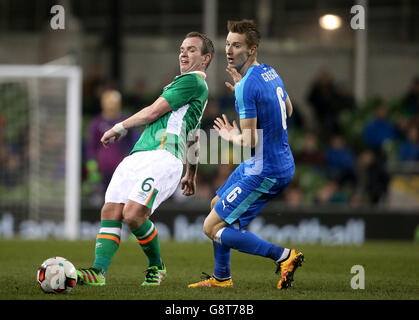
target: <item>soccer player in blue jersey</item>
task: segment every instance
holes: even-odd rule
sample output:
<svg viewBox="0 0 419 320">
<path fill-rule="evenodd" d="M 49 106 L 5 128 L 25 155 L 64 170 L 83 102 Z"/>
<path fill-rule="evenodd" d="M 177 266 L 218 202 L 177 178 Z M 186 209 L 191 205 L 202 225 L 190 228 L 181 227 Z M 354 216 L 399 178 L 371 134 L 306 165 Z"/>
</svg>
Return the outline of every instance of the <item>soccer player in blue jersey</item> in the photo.
<svg viewBox="0 0 419 320">
<path fill-rule="evenodd" d="M 261 211 L 267 202 L 283 191 L 290 183 L 295 171 L 294 159 L 288 143 L 288 139 L 286 118 L 292 115 L 292 103 L 285 89 L 283 81 L 275 69 L 257 61 L 257 56 L 260 34 L 252 20 L 241 21 L 229 21 L 227 25 L 229 33 L 226 40 L 227 70 L 233 78 L 234 84 L 226 83 L 229 88 L 234 90 L 236 102 L 235 106 L 240 118 L 240 130 L 235 121 L 231 124 L 225 115 L 215 120 L 214 127 L 222 138 L 235 144 L 252 148 L 252 157 L 239 165 L 217 192 L 211 203 L 211 211 L 204 222 L 203 231 L 213 242 L 215 265 L 213 275 L 207 275 L 205 280 L 191 284 L 187 287 L 229 287 L 233 285 L 230 268 L 230 258 L 231 248 L 246 253 L 271 258 L 277 266 L 276 272 L 280 277 L 277 286 L 280 290 L 290 287 L 294 277 L 294 273 L 304 260 L 303 254 L 295 249 L 284 248 L 264 240 L 252 233 L 245 230 L 248 225 Z"/>
</svg>

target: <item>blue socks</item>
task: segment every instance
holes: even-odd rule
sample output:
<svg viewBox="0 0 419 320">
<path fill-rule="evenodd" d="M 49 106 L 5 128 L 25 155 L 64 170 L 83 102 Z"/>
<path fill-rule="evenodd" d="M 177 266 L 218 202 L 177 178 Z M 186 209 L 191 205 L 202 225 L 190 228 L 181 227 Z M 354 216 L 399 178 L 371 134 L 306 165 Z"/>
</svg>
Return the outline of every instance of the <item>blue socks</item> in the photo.
<svg viewBox="0 0 419 320">
<path fill-rule="evenodd" d="M 248 231 L 234 229 L 231 225 L 227 227 L 219 230 L 213 242 L 215 262 L 214 273 L 214 277 L 219 280 L 225 280 L 231 278 L 230 265 L 231 248 L 237 249 L 238 251 L 246 253 L 270 258 L 277 262 L 281 261 L 288 257 L 289 253 L 289 249 L 283 248 L 262 239 Z"/>
<path fill-rule="evenodd" d="M 215 261 L 214 272 L 213 274 L 216 279 L 221 280 L 225 280 L 231 278 L 230 267 L 231 248 L 213 241 L 214 253 Z"/>
<path fill-rule="evenodd" d="M 238 251 L 246 253 L 270 258 L 276 261 L 283 260 L 285 253 L 287 256 L 289 250 L 264 240 L 252 233 L 248 231 L 234 229 L 232 226 L 220 229 L 215 238 L 215 242 L 221 246 L 237 249 Z M 227 258 L 221 252 L 223 252 L 214 245 L 214 249 L 216 264 L 219 262 L 221 265 L 222 259 Z M 216 258 L 218 254 L 220 257 Z M 226 252 L 225 248 L 224 252 Z"/>
</svg>

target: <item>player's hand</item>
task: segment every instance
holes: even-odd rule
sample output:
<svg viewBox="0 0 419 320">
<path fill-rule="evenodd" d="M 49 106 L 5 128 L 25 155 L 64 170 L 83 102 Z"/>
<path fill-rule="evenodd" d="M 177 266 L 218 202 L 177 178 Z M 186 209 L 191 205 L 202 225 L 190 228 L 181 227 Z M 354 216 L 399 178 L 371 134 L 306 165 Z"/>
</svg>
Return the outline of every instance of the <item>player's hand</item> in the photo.
<svg viewBox="0 0 419 320">
<path fill-rule="evenodd" d="M 213 127 L 219 134 L 223 139 L 228 141 L 232 141 L 233 136 L 239 135 L 240 131 L 235 120 L 233 120 L 232 125 L 230 123 L 226 115 L 224 114 L 223 113 L 222 118 L 218 117 L 214 120 L 214 125 Z"/>
<path fill-rule="evenodd" d="M 183 191 L 183 195 L 188 196 L 195 194 L 196 186 L 196 178 L 187 174 L 185 174 L 185 175 L 181 180 L 181 188 Z"/>
<path fill-rule="evenodd" d="M 108 144 L 113 141 L 113 142 L 118 140 L 121 135 L 114 131 L 115 130 L 109 129 L 111 130 L 106 131 L 103 136 L 102 135 L 101 141 L 104 147 L 106 148 L 110 145 Z"/>
<path fill-rule="evenodd" d="M 236 84 L 242 79 L 242 78 L 241 74 L 234 68 L 229 66 L 226 69 L 226 70 L 231 76 L 233 80 L 234 84 L 233 86 L 230 82 L 225 82 L 225 84 L 228 88 L 234 92 Z"/>
</svg>

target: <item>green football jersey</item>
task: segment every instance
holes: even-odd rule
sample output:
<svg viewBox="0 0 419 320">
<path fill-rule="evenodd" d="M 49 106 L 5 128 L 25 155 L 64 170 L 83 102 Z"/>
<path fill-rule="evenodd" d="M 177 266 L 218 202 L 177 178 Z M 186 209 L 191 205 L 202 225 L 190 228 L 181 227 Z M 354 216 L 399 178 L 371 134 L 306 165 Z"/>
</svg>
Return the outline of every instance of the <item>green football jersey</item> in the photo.
<svg viewBox="0 0 419 320">
<path fill-rule="evenodd" d="M 167 150 L 181 160 L 184 160 L 188 135 L 192 130 L 200 128 L 201 119 L 208 100 L 208 87 L 205 80 L 206 76 L 204 72 L 195 71 L 176 76 L 173 82 L 165 87 L 161 96 L 167 100 L 172 110 L 153 122 L 147 125 L 144 131 L 130 153 L 131 154 L 138 151 L 157 150 Z"/>
</svg>

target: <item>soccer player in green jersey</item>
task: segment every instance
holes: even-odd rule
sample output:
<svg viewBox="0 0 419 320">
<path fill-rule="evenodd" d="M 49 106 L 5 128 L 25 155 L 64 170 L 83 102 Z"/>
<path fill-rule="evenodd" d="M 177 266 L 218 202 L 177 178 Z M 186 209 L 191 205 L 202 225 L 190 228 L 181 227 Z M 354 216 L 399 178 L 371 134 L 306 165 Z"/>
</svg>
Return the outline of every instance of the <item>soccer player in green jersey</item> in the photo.
<svg viewBox="0 0 419 320">
<path fill-rule="evenodd" d="M 148 266 L 143 286 L 158 286 L 166 276 L 166 268 L 162 261 L 157 230 L 150 217 L 159 205 L 173 194 L 180 181 L 184 196 L 189 196 L 195 194 L 197 167 L 197 150 L 198 137 L 194 134 L 198 128 L 208 99 L 208 90 L 205 73 L 214 55 L 214 47 L 212 42 L 206 35 L 196 32 L 191 32 L 186 35 L 180 47 L 179 59 L 180 73 L 172 82 L 164 88 L 162 94 L 150 105 L 106 131 L 101 139 L 104 147 L 115 141 L 129 129 L 146 124 L 145 130 L 129 154 L 117 167 L 105 195 L 105 203 L 101 211 L 101 224 L 96 240 L 95 259 L 91 268 L 77 270 L 79 283 L 95 286 L 104 285 L 107 270 L 119 246 L 122 226 L 123 220 L 137 239 L 140 246 L 148 258 Z M 186 162 L 186 172 L 182 179 L 184 159 Z"/>
</svg>

